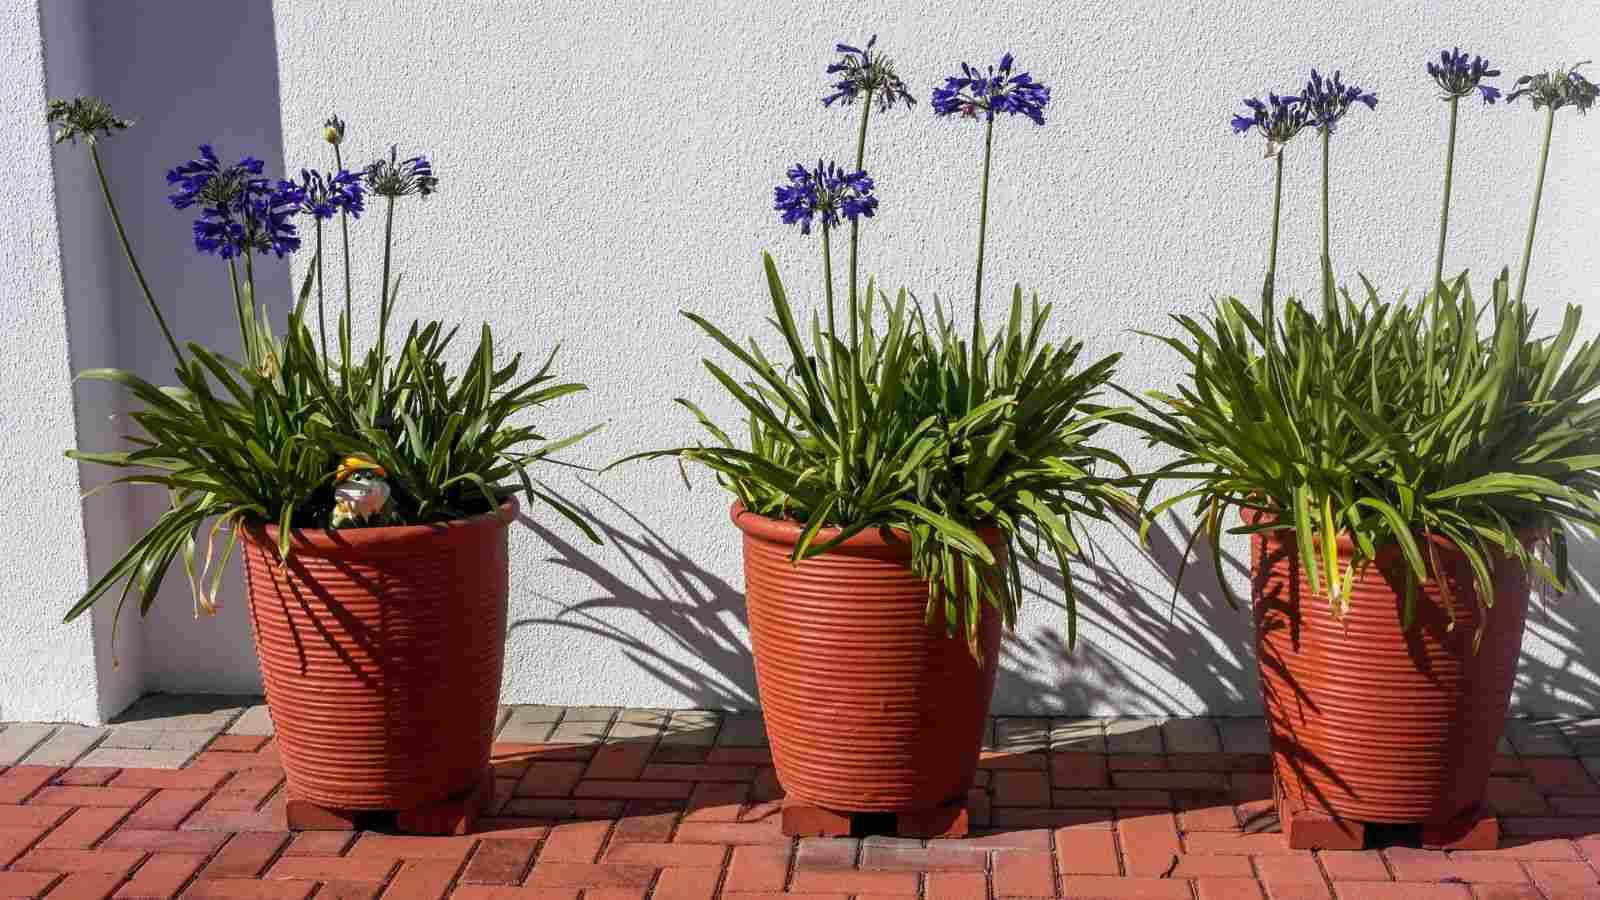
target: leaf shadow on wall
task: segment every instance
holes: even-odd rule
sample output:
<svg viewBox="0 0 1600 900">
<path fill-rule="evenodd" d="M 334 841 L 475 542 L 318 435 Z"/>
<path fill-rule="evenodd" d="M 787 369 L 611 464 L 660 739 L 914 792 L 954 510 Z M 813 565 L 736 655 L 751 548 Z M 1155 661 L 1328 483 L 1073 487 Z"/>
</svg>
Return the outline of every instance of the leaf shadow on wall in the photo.
<svg viewBox="0 0 1600 900">
<path fill-rule="evenodd" d="M 1513 697 L 1512 715 L 1551 716 L 1593 716 L 1600 707 L 1600 659 L 1593 636 L 1600 633 L 1600 554 L 1600 538 L 1578 530 L 1568 542 L 1573 585 L 1565 596 L 1535 595 L 1529 602 L 1527 630 L 1534 640 L 1524 640 L 1524 650 L 1519 661 Z"/>
<path fill-rule="evenodd" d="M 1217 580 L 1207 547 L 1198 541 L 1174 599 L 1173 589 L 1190 536 L 1186 524 L 1174 516 L 1150 528 L 1146 546 L 1140 548 L 1135 530 L 1118 528 L 1109 541 L 1084 541 L 1086 558 L 1070 563 L 1080 623 L 1076 648 L 1068 652 L 1063 576 L 1058 568 L 1022 560 L 1025 590 L 1051 609 L 1051 615 L 1025 625 L 1004 643 L 994 705 L 996 713 L 1050 713 L 1060 715 L 1208 714 L 1213 715 L 1259 715 L 1259 691 L 1253 652 L 1253 625 L 1248 612 L 1248 593 L 1237 597 L 1240 609 L 1231 609 Z M 1221 567 L 1248 582 L 1248 563 L 1225 553 Z M 1137 568 L 1117 564 L 1119 559 L 1142 559 Z"/>
<path fill-rule="evenodd" d="M 1062 715 L 1156 713 L 1254 714 L 1258 707 L 1255 670 L 1249 656 L 1251 627 L 1247 612 L 1227 608 L 1207 557 L 1198 554 L 1188 567 L 1175 613 L 1170 603 L 1171 589 L 1188 536 L 1175 518 L 1168 527 L 1152 527 L 1144 554 L 1165 578 L 1155 579 L 1116 567 L 1106 546 L 1090 546 L 1091 559 L 1072 567 L 1083 622 L 1090 623 L 1072 656 L 1065 653 L 1065 611 L 1061 596 L 1061 573 L 1052 566 L 1026 565 L 1025 581 L 1053 611 L 1050 622 L 1025 621 L 1017 636 L 1006 639 L 994 703 L 995 714 L 1046 713 Z M 537 627 L 568 629 L 610 641 L 638 669 L 696 705 L 716 709 L 751 709 L 759 705 L 743 591 L 674 547 L 660 529 L 642 519 L 600 488 L 584 481 L 592 502 L 562 497 L 585 514 L 609 546 L 603 559 L 586 540 L 572 541 L 524 515 L 521 520 L 553 553 L 546 561 L 588 579 L 595 592 L 588 599 L 560 606 L 553 614 L 516 619 L 510 629 Z M 1236 649 L 1244 664 L 1213 651 L 1214 642 Z M 1241 573 L 1245 566 L 1230 556 L 1223 565 Z M 1137 538 L 1131 533 L 1116 538 L 1136 547 Z M 629 624 L 647 622 L 635 632 Z"/>
<path fill-rule="evenodd" d="M 747 641 L 747 620 L 743 591 L 700 565 L 676 548 L 657 530 L 604 491 L 587 482 L 581 482 L 599 501 L 590 506 L 565 495 L 561 498 L 585 515 L 607 545 L 605 560 L 587 554 L 596 550 L 585 538 L 573 543 L 524 514 L 518 517 L 554 554 L 545 561 L 587 578 L 597 592 L 589 599 L 563 606 L 551 616 L 524 618 L 511 622 L 510 630 L 535 626 L 569 629 L 618 644 L 624 656 L 642 671 L 700 708 L 730 710 L 753 709 L 758 706 L 754 668 Z M 643 620 L 649 625 L 634 634 L 618 623 Z M 623 572 L 613 571 L 619 559 L 626 565 Z"/>
</svg>

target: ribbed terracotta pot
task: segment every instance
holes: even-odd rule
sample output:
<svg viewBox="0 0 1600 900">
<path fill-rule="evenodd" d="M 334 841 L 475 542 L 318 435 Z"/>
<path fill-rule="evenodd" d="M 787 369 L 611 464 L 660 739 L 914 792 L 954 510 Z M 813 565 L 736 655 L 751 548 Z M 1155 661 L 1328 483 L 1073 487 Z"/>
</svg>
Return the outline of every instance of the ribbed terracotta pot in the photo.
<svg viewBox="0 0 1600 900">
<path fill-rule="evenodd" d="M 1292 530 L 1252 535 L 1252 581 L 1262 693 L 1271 732 L 1274 763 L 1281 785 L 1310 808 L 1322 808 L 1349 820 L 1382 823 L 1443 823 L 1472 810 L 1482 801 L 1507 711 L 1525 624 L 1529 585 L 1523 568 L 1513 559 L 1501 556 L 1493 560 L 1494 599 L 1481 645 L 1475 654 L 1471 643 L 1481 615 L 1469 563 L 1448 541 L 1435 539 L 1438 563 L 1454 597 L 1455 628 L 1434 577 L 1418 591 L 1413 629 L 1403 630 L 1405 561 L 1397 545 L 1380 549 L 1376 562 L 1357 575 L 1348 612 L 1341 620 L 1331 615 L 1325 593 L 1314 593 L 1299 561 Z M 1340 572 L 1356 550 L 1347 536 L 1339 537 Z M 1416 540 L 1426 556 L 1424 537 Z"/>
<path fill-rule="evenodd" d="M 909 539 L 890 530 L 862 532 L 832 550 L 794 565 L 788 559 L 803 530 L 797 522 L 766 518 L 734 505 L 731 518 L 742 531 L 750 628 L 760 698 L 778 779 L 789 798 L 843 812 L 903 812 L 931 810 L 962 797 L 972 785 L 995 681 L 1002 622 L 997 611 L 987 607 L 981 625 L 981 669 L 963 639 L 946 637 L 942 624 L 926 625 L 927 584 L 911 571 Z M 1000 534 L 992 531 L 982 535 L 997 555 L 1005 553 Z M 825 528 L 817 540 L 826 540 L 839 531 Z"/>
<path fill-rule="evenodd" d="M 328 530 L 294 530 L 288 565 L 278 562 L 276 527 L 255 525 L 244 530 L 245 576 L 256 648 L 290 796 L 337 810 L 409 810 L 442 801 L 476 786 L 488 767 L 501 683 L 507 615 L 507 526 L 495 513 L 434 525 Z M 499 511 L 509 519 L 518 507 L 512 498 Z"/>
</svg>

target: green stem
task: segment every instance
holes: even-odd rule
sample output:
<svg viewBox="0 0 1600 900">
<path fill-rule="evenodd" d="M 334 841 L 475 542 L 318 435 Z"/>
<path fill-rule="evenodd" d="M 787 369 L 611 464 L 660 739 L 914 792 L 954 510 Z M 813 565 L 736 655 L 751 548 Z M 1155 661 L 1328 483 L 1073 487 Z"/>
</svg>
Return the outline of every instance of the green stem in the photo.
<svg viewBox="0 0 1600 900">
<path fill-rule="evenodd" d="M 258 366 L 263 360 L 258 357 L 259 339 L 257 312 L 258 308 L 255 296 L 255 287 L 253 273 L 253 249 L 247 246 L 244 253 L 246 277 L 245 282 L 245 295 L 248 300 L 247 318 L 248 322 L 248 328 L 247 333 L 251 341 L 251 349 L 247 355 L 253 365 Z M 247 224 L 247 232 L 252 231 Z"/>
<path fill-rule="evenodd" d="M 1280 145 L 1275 155 L 1276 163 L 1272 221 L 1269 246 L 1269 260 L 1263 288 L 1264 321 L 1272 321 L 1271 312 L 1274 294 L 1274 287 L 1281 215 L 1281 202 L 1283 179 L 1285 149 Z"/>
<path fill-rule="evenodd" d="M 325 328 L 322 222 L 319 217 L 315 221 L 315 256 L 318 308 L 319 337 L 321 346 L 322 364 L 325 370 L 328 358 L 328 353 Z"/>
<path fill-rule="evenodd" d="M 828 316 L 829 335 L 830 347 L 836 338 L 833 285 L 832 280 L 830 227 L 825 221 L 822 225 L 822 244 L 824 268 L 824 285 Z"/>
<path fill-rule="evenodd" d="M 352 284 L 351 277 L 348 220 L 348 212 L 341 207 L 340 218 L 343 246 L 343 264 L 345 309 L 344 330 L 353 329 L 352 308 Z M 347 392 L 349 388 L 350 366 L 350 342 L 343 330 L 341 336 L 341 378 Z M 333 144 L 337 171 L 344 171 L 339 144 Z"/>
<path fill-rule="evenodd" d="M 184 357 L 155 300 L 132 249 L 113 197 L 95 143 L 89 141 L 89 153 L 97 174 L 102 193 L 129 265 L 176 361 L 182 364 Z"/>
<path fill-rule="evenodd" d="M 857 347 L 859 343 L 858 334 L 859 309 L 857 279 L 858 275 L 859 219 L 852 219 L 851 224 L 851 240 L 849 260 L 849 302 L 851 314 L 850 330 L 852 347 Z M 866 134 L 871 107 L 871 96 L 863 97 L 856 152 L 855 171 L 864 170 L 864 155 Z"/>
<path fill-rule="evenodd" d="M 1330 142 L 1331 132 L 1327 129 L 1321 129 L 1322 168 L 1321 243 L 1323 259 L 1331 266 L 1330 238 L 1330 205 L 1329 201 L 1330 171 Z"/>
<path fill-rule="evenodd" d="M 1449 102 L 1450 115 L 1444 173 L 1444 182 L 1434 278 L 1436 296 L 1442 293 L 1442 270 L 1447 238 L 1453 171 L 1454 148 L 1456 141 L 1459 98 L 1452 96 Z"/>
<path fill-rule="evenodd" d="M 381 295 L 379 315 L 379 326 L 377 350 L 377 368 L 375 379 L 377 397 L 381 402 L 386 362 L 386 337 L 389 314 L 389 278 L 391 259 L 393 210 L 395 197 L 386 197 L 384 249 L 381 278 Z"/>
<path fill-rule="evenodd" d="M 246 327 L 246 320 L 240 291 L 236 263 L 231 257 L 227 261 L 231 288 L 235 304 L 236 316 L 239 329 L 241 354 L 249 361 L 251 350 L 251 346 Z"/>
<path fill-rule="evenodd" d="M 1538 167 L 1533 202 L 1525 244 L 1516 297 L 1519 304 L 1523 301 L 1530 264 L 1540 205 L 1553 128 L 1555 107 L 1547 107 L 1544 135 Z"/>
<path fill-rule="evenodd" d="M 978 345 L 980 328 L 984 259 L 986 242 L 988 197 L 992 155 L 993 131 L 993 120 L 992 115 L 988 120 L 986 128 L 984 156 L 980 197 L 980 215 L 973 310 L 972 339 L 972 352 L 975 367 L 981 351 Z"/>
</svg>

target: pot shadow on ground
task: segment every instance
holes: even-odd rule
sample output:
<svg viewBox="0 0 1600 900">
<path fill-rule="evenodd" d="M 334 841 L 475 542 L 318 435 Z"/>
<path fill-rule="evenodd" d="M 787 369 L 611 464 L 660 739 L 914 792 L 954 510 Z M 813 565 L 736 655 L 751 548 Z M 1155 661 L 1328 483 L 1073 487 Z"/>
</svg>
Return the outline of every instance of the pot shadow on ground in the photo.
<svg viewBox="0 0 1600 900">
<path fill-rule="evenodd" d="M 552 615 L 511 621 L 510 630 L 538 625 L 569 629 L 600 637 L 617 645 L 630 662 L 701 709 L 752 710 L 758 706 L 754 665 L 748 649 L 747 622 L 743 591 L 672 546 L 663 534 L 601 489 L 583 480 L 594 500 L 586 504 L 568 495 L 561 498 L 587 516 L 608 547 L 608 561 L 589 555 L 593 544 L 571 542 L 523 513 L 518 517 L 553 553 L 546 561 L 588 579 L 596 589 L 593 598 L 564 606 Z M 611 613 L 632 612 L 650 621 L 652 639 L 660 634 L 663 644 L 623 629 Z M 624 573 L 612 571 L 618 558 L 627 565 Z"/>
<path fill-rule="evenodd" d="M 1079 616 L 1078 646 L 1068 652 L 1063 576 L 1056 566 L 1023 561 L 1025 590 L 1053 612 L 1046 620 L 1005 641 L 994 707 L 1000 713 L 1054 713 L 1058 715 L 1259 715 L 1259 695 L 1249 611 L 1248 562 L 1225 553 L 1221 568 L 1233 576 L 1238 609 L 1229 607 L 1204 541 L 1197 542 L 1188 565 L 1182 567 L 1183 551 L 1191 536 L 1187 526 L 1174 515 L 1152 527 L 1142 548 L 1135 531 L 1117 528 L 1109 539 L 1085 541 L 1086 558 L 1070 562 Z"/>
</svg>

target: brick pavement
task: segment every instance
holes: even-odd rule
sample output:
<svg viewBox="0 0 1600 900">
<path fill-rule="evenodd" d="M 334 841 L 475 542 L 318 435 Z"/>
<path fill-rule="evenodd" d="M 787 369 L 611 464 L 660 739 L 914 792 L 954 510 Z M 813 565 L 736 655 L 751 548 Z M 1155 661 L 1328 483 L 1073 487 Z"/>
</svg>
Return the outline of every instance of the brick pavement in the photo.
<svg viewBox="0 0 1600 900">
<path fill-rule="evenodd" d="M 282 778 L 267 716 L 246 701 L 151 698 L 103 729 L 12 724 L 0 733 L 0 897 L 430 898 L 554 900 L 757 900 L 781 897 L 846 900 L 1042 897 L 1422 899 L 1600 898 L 1600 728 L 1588 721 L 1510 722 L 1489 794 L 1508 838 L 1498 852 L 1444 853 L 1405 848 L 1313 853 L 1287 850 L 1272 813 L 1261 720 L 1004 718 L 996 720 L 971 802 L 980 831 L 965 840 L 787 839 L 779 831 L 780 796 L 759 716 L 603 708 L 513 707 L 503 711 L 495 757 L 497 787 L 491 815 L 474 835 L 442 838 L 331 832 L 288 834 L 283 827 Z"/>
</svg>

